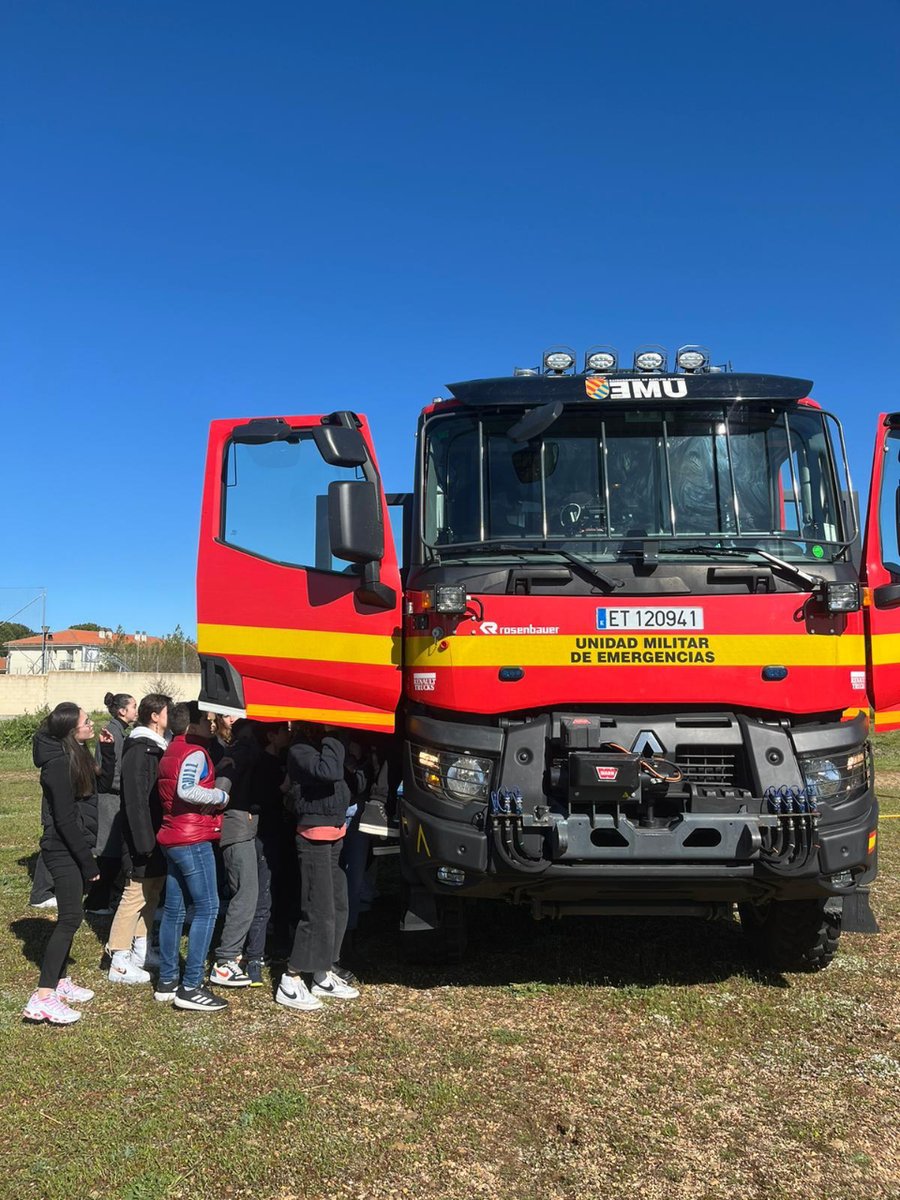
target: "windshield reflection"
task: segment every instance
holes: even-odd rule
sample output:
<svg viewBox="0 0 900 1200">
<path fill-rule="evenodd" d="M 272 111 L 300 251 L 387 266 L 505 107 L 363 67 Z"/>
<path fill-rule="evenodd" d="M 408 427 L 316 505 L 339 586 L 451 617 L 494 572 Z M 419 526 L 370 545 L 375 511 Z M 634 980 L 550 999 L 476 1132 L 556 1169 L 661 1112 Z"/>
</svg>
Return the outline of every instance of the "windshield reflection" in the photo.
<svg viewBox="0 0 900 1200">
<path fill-rule="evenodd" d="M 788 557 L 815 558 L 830 557 L 846 540 L 833 456 L 824 415 L 816 409 L 783 411 L 761 404 L 725 409 L 720 406 L 690 409 L 566 410 L 546 432 L 523 445 L 510 439 L 507 431 L 523 418 L 521 410 L 494 415 L 450 414 L 433 419 L 426 428 L 423 530 L 425 545 L 441 550 L 476 546 L 486 542 L 560 544 L 593 557 L 616 556 L 624 543 L 642 539 L 727 539 L 728 543 L 763 546 Z"/>
</svg>

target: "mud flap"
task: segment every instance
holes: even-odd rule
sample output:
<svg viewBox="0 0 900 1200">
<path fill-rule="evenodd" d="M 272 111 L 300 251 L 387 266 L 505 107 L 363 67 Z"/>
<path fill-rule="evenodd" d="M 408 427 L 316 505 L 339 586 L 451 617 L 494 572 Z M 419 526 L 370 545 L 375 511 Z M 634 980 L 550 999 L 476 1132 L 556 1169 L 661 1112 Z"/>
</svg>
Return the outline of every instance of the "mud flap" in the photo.
<svg viewBox="0 0 900 1200">
<path fill-rule="evenodd" d="M 867 890 L 858 890 L 841 898 L 833 898 L 826 906 L 826 911 L 830 911 L 832 903 L 836 900 L 841 904 L 841 927 L 843 932 L 870 934 L 876 934 L 880 932 L 879 926 L 870 906 L 869 894 Z"/>
</svg>

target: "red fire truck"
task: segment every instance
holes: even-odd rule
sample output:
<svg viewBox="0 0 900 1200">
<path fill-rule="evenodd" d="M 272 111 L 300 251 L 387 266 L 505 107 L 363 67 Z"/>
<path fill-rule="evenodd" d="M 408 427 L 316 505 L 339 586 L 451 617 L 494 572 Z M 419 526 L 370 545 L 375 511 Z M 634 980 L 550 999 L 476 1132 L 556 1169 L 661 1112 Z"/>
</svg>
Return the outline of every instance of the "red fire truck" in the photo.
<svg viewBox="0 0 900 1200">
<path fill-rule="evenodd" d="M 682 347 L 671 369 L 662 348 L 643 348 L 626 367 L 608 347 L 589 350 L 581 370 L 568 348 L 550 349 L 539 368 L 454 385 L 419 416 L 413 493 L 385 494 L 367 420 L 353 412 L 214 421 L 210 433 L 199 550 L 198 606 L 204 706 L 259 719 L 293 719 L 393 735 L 403 782 L 399 813 L 407 943 L 449 953 L 461 950 L 467 901 L 492 897 L 530 906 L 535 917 L 575 914 L 689 914 L 731 918 L 736 905 L 752 945 L 778 969 L 817 969 L 832 960 L 840 930 L 875 932 L 868 896 L 876 870 L 877 811 L 869 732 L 900 726 L 900 413 L 879 421 L 867 525 L 861 548 L 843 437 L 838 421 L 809 398 L 810 381 L 715 368 L 703 347 Z M 398 562 L 388 509 L 403 509 L 403 560 Z"/>
</svg>

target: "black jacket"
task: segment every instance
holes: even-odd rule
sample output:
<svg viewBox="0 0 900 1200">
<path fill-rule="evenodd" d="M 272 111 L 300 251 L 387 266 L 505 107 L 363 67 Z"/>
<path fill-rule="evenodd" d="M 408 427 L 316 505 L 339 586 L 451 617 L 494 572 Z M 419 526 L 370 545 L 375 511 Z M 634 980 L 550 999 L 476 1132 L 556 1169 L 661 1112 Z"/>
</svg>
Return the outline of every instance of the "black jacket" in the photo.
<svg viewBox="0 0 900 1200">
<path fill-rule="evenodd" d="M 105 791 L 111 786 L 116 764 L 114 745 L 100 743 L 102 770 L 90 795 L 75 797 L 67 754 L 61 742 L 40 731 L 33 738 L 33 762 L 41 770 L 42 805 L 41 814 L 43 833 L 40 843 L 41 849 L 50 852 L 66 852 L 75 860 L 86 883 L 98 874 L 98 870 L 93 851 L 97 835 L 97 789 Z"/>
<path fill-rule="evenodd" d="M 320 749 L 304 743 L 296 743 L 289 749 L 287 762 L 288 776 L 291 782 L 290 795 L 299 826 L 308 828 L 322 826 L 342 826 L 346 818 L 346 812 L 352 803 L 351 792 L 344 776 L 344 747 L 338 739 L 326 735 L 322 740 Z"/>
<path fill-rule="evenodd" d="M 235 843 L 255 839 L 258 827 L 259 803 L 253 788 L 253 769 L 262 752 L 256 739 L 252 736 L 237 739 L 212 756 L 215 764 L 217 781 L 225 779 L 230 780 L 229 805 L 223 816 L 220 844 L 222 848 Z M 216 739 L 213 744 L 217 749 L 222 744 Z"/>
<path fill-rule="evenodd" d="M 156 836 L 162 821 L 162 810 L 157 788 L 158 766 L 165 749 L 165 739 L 138 725 L 125 740 L 121 762 L 121 801 L 123 848 L 123 864 L 126 874 L 132 878 L 158 877 L 166 873 L 165 859 L 157 843 Z"/>
<path fill-rule="evenodd" d="M 280 836 L 290 815 L 285 803 L 285 797 L 281 789 L 286 773 L 286 764 L 282 756 L 262 751 L 252 770 L 251 788 L 259 809 L 258 836 L 266 840 L 272 840 Z"/>
</svg>

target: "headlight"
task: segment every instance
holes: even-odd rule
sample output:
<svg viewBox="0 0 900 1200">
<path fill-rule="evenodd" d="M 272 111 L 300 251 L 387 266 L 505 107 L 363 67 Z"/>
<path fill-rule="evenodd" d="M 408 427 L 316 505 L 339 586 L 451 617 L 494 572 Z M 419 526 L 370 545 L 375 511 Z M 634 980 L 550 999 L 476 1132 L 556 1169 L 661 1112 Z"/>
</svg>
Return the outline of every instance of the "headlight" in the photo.
<svg viewBox="0 0 900 1200">
<path fill-rule="evenodd" d="M 415 747 L 413 751 L 413 764 L 416 781 L 419 785 L 447 798 L 464 801 L 487 801 L 490 791 L 493 760 L 453 751 L 438 751 Z"/>
<path fill-rule="evenodd" d="M 863 749 L 850 752 L 833 754 L 829 756 L 802 758 L 800 762 L 807 788 L 811 796 L 831 804 L 839 803 L 859 793 L 868 786 L 868 767 L 867 754 Z"/>
<path fill-rule="evenodd" d="M 453 794 L 465 799 L 487 798 L 490 779 L 490 761 L 469 756 L 460 756 L 452 761 L 447 767 L 445 776 L 447 789 Z"/>
</svg>

